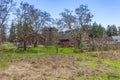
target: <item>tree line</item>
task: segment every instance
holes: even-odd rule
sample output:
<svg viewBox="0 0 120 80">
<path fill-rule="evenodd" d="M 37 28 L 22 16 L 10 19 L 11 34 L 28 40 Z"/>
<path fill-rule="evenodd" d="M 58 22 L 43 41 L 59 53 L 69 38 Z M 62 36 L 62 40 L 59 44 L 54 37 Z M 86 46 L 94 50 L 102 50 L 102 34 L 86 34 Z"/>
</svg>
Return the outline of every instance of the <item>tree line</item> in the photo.
<svg viewBox="0 0 120 80">
<path fill-rule="evenodd" d="M 37 46 L 38 39 L 38 35 L 40 35 L 42 30 L 45 26 L 55 26 L 59 31 L 68 30 L 70 31 L 72 38 L 72 39 L 76 41 L 75 47 L 80 49 L 80 51 L 81 51 L 85 50 L 83 49 L 85 45 L 84 44 L 85 39 L 88 38 L 91 40 L 91 45 L 95 47 L 93 44 L 97 44 L 95 43 L 96 41 L 99 43 L 104 43 L 106 37 L 115 36 L 119 35 L 117 28 L 115 25 L 108 25 L 106 30 L 101 24 L 97 24 L 96 22 L 92 23 L 93 14 L 90 11 L 90 10 L 87 5 L 81 5 L 73 11 L 68 9 L 66 9 L 62 12 L 60 14 L 61 18 L 57 19 L 53 19 L 49 13 L 45 11 L 41 11 L 41 10 L 34 7 L 34 5 L 32 5 L 26 2 L 21 2 L 19 7 L 16 7 L 16 3 L 12 0 L 1 0 L 0 3 L 0 24 L 0 42 L 9 41 L 9 42 L 20 41 L 24 42 L 24 50 L 26 50 L 26 43 L 28 39 L 28 38 L 32 36 L 34 47 Z M 7 26 L 7 22 L 11 16 L 14 16 L 14 18 L 12 22 L 11 23 L 10 30 Z M 6 30 L 9 31 L 9 36 L 7 36 Z M 102 44 L 101 46 L 103 46 Z"/>
</svg>

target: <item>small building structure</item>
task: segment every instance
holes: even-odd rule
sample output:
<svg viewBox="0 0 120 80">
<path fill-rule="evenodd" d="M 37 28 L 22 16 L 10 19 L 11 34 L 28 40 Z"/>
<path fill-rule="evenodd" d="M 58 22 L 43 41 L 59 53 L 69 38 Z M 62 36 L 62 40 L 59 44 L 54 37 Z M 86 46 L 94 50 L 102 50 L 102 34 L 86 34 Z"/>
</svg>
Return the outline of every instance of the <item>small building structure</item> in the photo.
<svg viewBox="0 0 120 80">
<path fill-rule="evenodd" d="M 75 45 L 75 41 L 73 40 L 71 35 L 69 31 L 65 31 L 67 32 L 59 32 L 59 36 L 58 37 L 59 41 L 59 45 L 62 46 L 68 47 L 73 46 Z"/>
<path fill-rule="evenodd" d="M 112 38 L 115 43 L 116 44 L 120 44 L 120 36 L 112 36 Z"/>
</svg>

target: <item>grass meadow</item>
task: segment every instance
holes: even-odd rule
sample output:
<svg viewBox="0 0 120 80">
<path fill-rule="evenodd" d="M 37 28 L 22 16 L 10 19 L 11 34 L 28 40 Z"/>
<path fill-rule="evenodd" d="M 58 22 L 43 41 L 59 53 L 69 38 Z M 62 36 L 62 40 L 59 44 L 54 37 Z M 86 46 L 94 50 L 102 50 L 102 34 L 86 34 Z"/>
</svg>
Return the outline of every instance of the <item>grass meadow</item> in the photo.
<svg viewBox="0 0 120 80">
<path fill-rule="evenodd" d="M 4 45 L 1 47 L 5 49 L 0 50 L 0 79 L 3 80 L 120 80 L 120 54 L 119 50 L 117 51 L 112 50 L 108 51 L 100 52 L 90 52 L 76 53 L 74 52 L 74 48 L 70 47 L 59 47 L 58 52 L 57 54 L 54 47 L 51 46 L 47 47 L 39 47 L 35 48 L 33 47 L 27 48 L 27 51 L 23 51 L 23 49 L 22 48 L 18 49 L 15 47 L 9 44 L 8 46 Z"/>
</svg>

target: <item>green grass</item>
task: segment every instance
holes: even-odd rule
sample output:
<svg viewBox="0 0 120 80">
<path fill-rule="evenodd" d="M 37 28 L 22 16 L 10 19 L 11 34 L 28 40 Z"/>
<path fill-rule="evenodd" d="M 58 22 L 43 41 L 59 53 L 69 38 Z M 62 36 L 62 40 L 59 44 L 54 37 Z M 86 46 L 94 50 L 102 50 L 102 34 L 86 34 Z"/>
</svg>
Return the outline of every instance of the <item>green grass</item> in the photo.
<svg viewBox="0 0 120 80">
<path fill-rule="evenodd" d="M 6 69 L 9 65 L 9 63 L 4 61 L 1 61 L 0 64 L 0 70 L 2 70 Z"/>
</svg>

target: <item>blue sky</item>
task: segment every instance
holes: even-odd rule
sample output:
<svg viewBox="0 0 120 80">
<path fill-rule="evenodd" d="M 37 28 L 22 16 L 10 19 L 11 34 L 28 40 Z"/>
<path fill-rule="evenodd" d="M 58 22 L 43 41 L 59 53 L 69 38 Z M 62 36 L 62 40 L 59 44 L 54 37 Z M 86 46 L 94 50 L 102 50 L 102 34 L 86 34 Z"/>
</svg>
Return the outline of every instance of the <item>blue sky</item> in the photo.
<svg viewBox="0 0 120 80">
<path fill-rule="evenodd" d="M 88 9 L 89 8 L 91 12 L 94 16 L 92 20 L 94 23 L 95 21 L 100 24 L 102 24 L 105 28 L 108 24 L 110 25 L 115 24 L 116 26 L 120 26 L 120 0 L 24 0 L 22 1 L 27 2 L 32 5 L 33 5 L 37 8 L 41 9 L 41 10 L 49 12 L 53 18 L 60 18 L 60 17 L 59 13 L 63 12 L 65 8 L 68 9 L 73 10 L 74 12 L 75 8 L 79 7 L 79 5 L 84 4 L 88 5 Z M 13 0 L 19 4 L 22 0 Z"/>
</svg>

